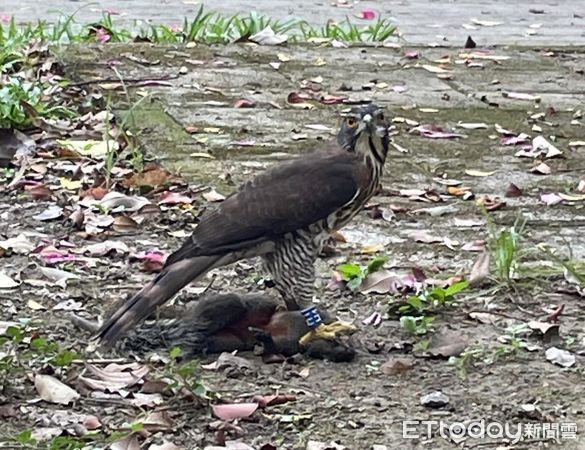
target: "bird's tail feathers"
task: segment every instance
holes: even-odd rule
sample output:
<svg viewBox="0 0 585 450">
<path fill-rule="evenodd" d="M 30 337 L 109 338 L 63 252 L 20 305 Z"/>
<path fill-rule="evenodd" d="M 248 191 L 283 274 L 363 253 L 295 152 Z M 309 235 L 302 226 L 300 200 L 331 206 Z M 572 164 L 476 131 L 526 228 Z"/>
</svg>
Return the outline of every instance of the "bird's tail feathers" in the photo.
<svg viewBox="0 0 585 450">
<path fill-rule="evenodd" d="M 122 335 L 135 325 L 153 313 L 157 307 L 163 304 L 185 286 L 216 266 L 222 256 L 200 256 L 177 261 L 165 267 L 161 273 L 150 283 L 116 310 L 100 329 L 98 333 L 99 340 L 108 347 L 113 345 Z"/>
</svg>

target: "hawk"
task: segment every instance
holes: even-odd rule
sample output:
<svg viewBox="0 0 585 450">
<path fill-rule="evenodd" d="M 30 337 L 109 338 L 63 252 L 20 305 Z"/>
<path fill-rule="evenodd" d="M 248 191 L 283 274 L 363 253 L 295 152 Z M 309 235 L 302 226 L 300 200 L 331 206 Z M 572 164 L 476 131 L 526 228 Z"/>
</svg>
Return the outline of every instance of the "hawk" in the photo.
<svg viewBox="0 0 585 450">
<path fill-rule="evenodd" d="M 378 189 L 389 146 L 388 125 L 383 109 L 373 104 L 352 108 L 343 119 L 336 139 L 314 152 L 293 161 L 274 166 L 244 184 L 216 208 L 203 215 L 194 231 L 178 250 L 170 255 L 160 273 L 149 284 L 119 307 L 105 322 L 98 332 L 98 337 L 103 344 L 111 346 L 128 330 L 147 317 L 184 287 L 211 270 L 244 259 L 260 256 L 289 310 L 296 310 L 308 305 L 313 298 L 315 275 L 314 264 L 324 244 L 331 234 L 345 225 L 354 217 Z"/>
</svg>

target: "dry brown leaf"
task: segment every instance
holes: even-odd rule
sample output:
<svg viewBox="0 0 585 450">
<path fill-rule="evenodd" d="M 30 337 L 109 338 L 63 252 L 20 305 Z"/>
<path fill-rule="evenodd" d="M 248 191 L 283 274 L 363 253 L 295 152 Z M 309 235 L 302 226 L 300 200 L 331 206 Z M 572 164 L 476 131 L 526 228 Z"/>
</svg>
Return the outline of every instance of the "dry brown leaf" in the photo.
<svg viewBox="0 0 585 450">
<path fill-rule="evenodd" d="M 476 287 L 482 284 L 485 279 L 489 276 L 490 272 L 490 256 L 489 252 L 484 252 L 479 255 L 473 266 L 468 280 L 471 287 Z"/>
<path fill-rule="evenodd" d="M 404 373 L 410 370 L 414 367 L 414 361 L 410 359 L 406 358 L 390 358 L 384 363 L 380 367 L 380 371 L 386 375 L 395 375 Z"/>
<path fill-rule="evenodd" d="M 468 340 L 466 336 L 454 331 L 448 331 L 443 333 L 434 335 L 431 340 L 427 349 L 428 354 L 433 357 L 448 358 L 452 356 L 456 356 L 462 353 L 468 345 Z"/>
<path fill-rule="evenodd" d="M 117 216 L 114 220 L 112 227 L 114 230 L 121 233 L 125 233 L 134 231 L 138 228 L 138 224 L 135 220 L 128 216 Z"/>
<path fill-rule="evenodd" d="M 168 411 L 160 411 L 158 412 L 154 412 L 148 415 L 142 422 L 146 430 L 150 432 L 163 431 L 167 431 L 173 428 L 173 424 L 169 415 Z"/>
</svg>

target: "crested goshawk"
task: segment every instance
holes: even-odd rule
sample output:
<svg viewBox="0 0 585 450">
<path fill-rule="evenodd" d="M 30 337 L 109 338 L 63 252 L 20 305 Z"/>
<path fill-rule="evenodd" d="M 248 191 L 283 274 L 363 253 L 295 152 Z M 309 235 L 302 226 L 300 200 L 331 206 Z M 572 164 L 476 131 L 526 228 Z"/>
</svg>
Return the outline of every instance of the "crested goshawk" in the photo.
<svg viewBox="0 0 585 450">
<path fill-rule="evenodd" d="M 247 258 L 260 256 L 289 310 L 307 306 L 311 302 L 314 291 L 315 271 L 314 264 L 325 242 L 332 233 L 347 224 L 360 210 L 378 189 L 389 146 L 388 125 L 382 108 L 372 104 L 353 108 L 343 118 L 337 138 L 319 150 L 292 161 L 274 166 L 244 184 L 214 210 L 204 214 L 192 234 L 179 249 L 169 256 L 161 272 L 143 289 L 128 300 L 109 317 L 98 332 L 101 342 L 109 346 L 132 327 L 148 316 L 185 286 L 210 270 Z"/>
</svg>

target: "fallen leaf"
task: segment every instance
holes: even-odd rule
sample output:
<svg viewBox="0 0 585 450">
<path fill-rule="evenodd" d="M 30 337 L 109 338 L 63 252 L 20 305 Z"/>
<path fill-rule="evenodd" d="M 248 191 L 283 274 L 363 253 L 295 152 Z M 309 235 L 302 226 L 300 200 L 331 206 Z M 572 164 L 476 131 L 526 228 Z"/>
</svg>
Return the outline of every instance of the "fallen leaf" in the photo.
<svg viewBox="0 0 585 450">
<path fill-rule="evenodd" d="M 25 192 L 27 192 L 33 199 L 38 200 L 46 200 L 50 198 L 52 194 L 50 190 L 46 186 L 42 184 L 37 184 L 30 186 L 28 185 L 24 187 Z"/>
<path fill-rule="evenodd" d="M 257 395 L 253 397 L 253 402 L 256 402 L 260 408 L 264 408 L 269 406 L 273 406 L 295 401 L 296 401 L 296 397 L 293 395 L 281 394 L 279 395 Z"/>
<path fill-rule="evenodd" d="M 214 415 L 220 419 L 225 420 L 230 420 L 243 418 L 248 417 L 254 413 L 257 409 L 259 405 L 256 403 L 241 403 L 237 404 L 233 404 L 213 405 L 212 408 Z"/>
<path fill-rule="evenodd" d="M 380 366 L 380 370 L 383 374 L 388 375 L 393 375 L 402 374 L 411 370 L 414 366 L 414 361 L 410 359 L 404 358 L 390 358 Z"/>
<path fill-rule="evenodd" d="M 98 204 L 114 212 L 124 212 L 122 211 L 134 212 L 151 203 L 149 200 L 141 196 L 131 196 L 116 192 L 108 192 Z"/>
<path fill-rule="evenodd" d="M 76 391 L 50 375 L 38 375 L 35 376 L 34 384 L 40 398 L 48 402 L 66 405 L 76 400 L 80 397 L 80 394 Z"/>
<path fill-rule="evenodd" d="M 538 102 L 541 100 L 541 97 L 536 95 L 524 93 L 502 91 L 502 96 L 505 98 L 509 98 L 519 100 L 535 101 Z"/>
<path fill-rule="evenodd" d="M 416 242 L 425 243 L 439 243 L 445 241 L 442 237 L 434 235 L 429 234 L 426 230 L 415 230 L 406 233 L 407 237 L 411 239 Z"/>
<path fill-rule="evenodd" d="M 533 139 L 532 144 L 532 152 L 537 156 L 544 153 L 544 157 L 548 159 L 556 157 L 562 155 L 562 151 L 560 150 L 549 142 L 542 136 L 538 136 Z"/>
<path fill-rule="evenodd" d="M 160 393 L 151 393 L 153 394 L 138 393 L 136 392 L 132 394 L 132 399 L 129 400 L 131 404 L 140 407 L 149 407 L 151 408 L 161 404 L 165 401 Z"/>
<path fill-rule="evenodd" d="M 65 289 L 69 280 L 76 280 L 80 278 L 79 276 L 73 273 L 63 270 L 55 268 L 45 267 L 40 267 L 39 269 L 44 276 L 54 282 L 54 284 L 61 287 Z"/>
<path fill-rule="evenodd" d="M 546 204 L 548 206 L 552 206 L 561 203 L 563 200 L 558 194 L 554 193 L 548 193 L 546 194 L 541 194 L 540 196 L 540 200 Z"/>
<path fill-rule="evenodd" d="M 148 447 L 148 450 L 184 450 L 184 447 L 181 447 L 174 444 L 168 441 L 163 441 L 162 445 L 153 444 Z"/>
<path fill-rule="evenodd" d="M 149 372 L 149 368 L 138 363 L 120 364 L 112 363 L 103 368 L 89 364 L 84 365 L 90 373 L 98 378 L 93 379 L 80 375 L 79 380 L 87 386 L 93 389 L 112 392 L 132 386 L 140 382 Z"/>
<path fill-rule="evenodd" d="M 445 139 L 462 138 L 466 136 L 458 133 L 448 132 L 441 131 L 443 130 L 438 127 L 435 127 L 427 125 L 420 125 L 410 130 L 412 131 L 418 131 L 420 135 L 427 138 L 436 139 Z"/>
<path fill-rule="evenodd" d="M 431 339 L 427 351 L 429 355 L 435 357 L 448 358 L 452 356 L 457 356 L 464 351 L 468 344 L 468 340 L 466 336 L 454 331 L 447 331 L 439 334 L 435 334 Z"/>
<path fill-rule="evenodd" d="M 255 42 L 261 45 L 278 45 L 283 43 L 288 40 L 288 36 L 283 34 L 279 34 L 275 33 L 273 29 L 269 25 L 267 27 L 255 34 L 249 37 L 249 41 Z"/>
<path fill-rule="evenodd" d="M 0 272 L 0 289 L 11 289 L 15 288 L 19 286 L 19 284 L 3 272 Z"/>
<path fill-rule="evenodd" d="M 138 438 L 136 434 L 132 434 L 125 438 L 110 444 L 110 450 L 140 450 L 140 445 L 138 441 Z"/>
<path fill-rule="evenodd" d="M 560 327 L 558 323 L 554 323 L 538 321 L 531 321 L 528 323 L 528 327 L 535 332 L 537 332 L 546 344 L 551 344 L 554 340 L 557 344 L 560 342 L 559 329 Z"/>
<path fill-rule="evenodd" d="M 241 98 L 234 103 L 233 107 L 236 108 L 252 108 L 256 107 L 256 101 L 252 99 L 246 98 Z"/>
<path fill-rule="evenodd" d="M 585 200 L 585 195 L 583 194 L 567 194 L 560 192 L 559 191 L 558 196 L 561 198 L 566 201 L 573 202 L 577 202 Z"/>
<path fill-rule="evenodd" d="M 105 158 L 109 151 L 116 151 L 120 148 L 118 142 L 113 140 L 107 141 L 85 140 L 57 140 L 57 143 L 67 149 L 71 150 L 80 155 L 97 159 L 101 159 Z"/>
<path fill-rule="evenodd" d="M 337 443 L 333 441 L 328 442 L 324 442 L 309 440 L 307 443 L 306 450 L 346 450 L 346 447 Z"/>
<path fill-rule="evenodd" d="M 149 414 L 142 422 L 145 429 L 150 432 L 164 431 L 168 431 L 173 428 L 173 424 L 167 411 L 157 411 Z"/>
<path fill-rule="evenodd" d="M 34 219 L 41 221 L 47 221 L 57 219 L 62 217 L 63 213 L 63 209 L 60 206 L 54 205 L 49 207 L 39 214 L 33 216 L 33 220 Z"/>
<path fill-rule="evenodd" d="M 504 208 L 507 204 L 496 197 L 493 198 L 488 196 L 483 196 L 476 202 L 480 206 L 484 206 L 487 211 L 495 211 Z"/>
<path fill-rule="evenodd" d="M 60 178 L 60 184 L 62 188 L 69 190 L 75 190 L 79 189 L 82 185 L 83 184 L 81 180 L 72 180 L 68 178 L 64 177 Z"/>
<path fill-rule="evenodd" d="M 81 192 L 80 193 L 80 198 L 84 198 L 90 196 L 94 199 L 97 200 L 102 200 L 103 198 L 109 191 L 107 188 L 99 187 L 94 187 Z"/>
<path fill-rule="evenodd" d="M 29 253 L 35 248 L 34 244 L 22 233 L 15 237 L 7 239 L 3 241 L 0 241 L 0 248 L 8 251 L 9 250 L 16 254 L 20 254 L 24 255 Z"/>
<path fill-rule="evenodd" d="M 386 294 L 387 293 L 397 293 L 406 290 L 411 290 L 415 288 L 417 284 L 416 278 L 410 273 L 399 273 L 387 270 L 379 270 L 370 274 L 369 274 L 359 287 L 360 292 L 365 294 L 372 293 Z"/>
<path fill-rule="evenodd" d="M 46 310 L 46 307 L 44 306 L 32 299 L 31 299 L 27 301 L 27 307 L 32 310 L 35 311 L 42 310 Z"/>
<path fill-rule="evenodd" d="M 567 368 L 573 366 L 576 361 L 575 356 L 569 352 L 555 347 L 552 347 L 547 349 L 545 353 L 546 359 L 554 364 Z"/>
<path fill-rule="evenodd" d="M 186 195 L 173 192 L 168 192 L 163 194 L 157 204 L 168 204 L 172 205 L 179 204 L 190 204 L 194 201 L 192 198 Z"/>
<path fill-rule="evenodd" d="M 419 66 L 421 67 L 425 70 L 431 73 L 438 74 L 452 74 L 452 71 L 436 66 L 425 64 L 423 64 Z"/>
<path fill-rule="evenodd" d="M 545 163 L 543 162 L 533 167 L 528 171 L 531 173 L 542 175 L 550 175 L 552 172 L 551 168 Z"/>
<path fill-rule="evenodd" d="M 125 233 L 134 231 L 138 228 L 138 224 L 135 220 L 128 216 L 119 216 L 114 219 L 112 226 L 114 230 L 121 233 Z"/>
<path fill-rule="evenodd" d="M 81 251 L 83 254 L 87 254 L 91 256 L 105 256 L 113 251 L 117 254 L 125 254 L 129 252 L 129 248 L 125 243 L 120 241 L 107 240 L 105 241 L 88 245 L 82 248 Z"/>
<path fill-rule="evenodd" d="M 17 417 L 21 415 L 19 408 L 14 404 L 8 403 L 10 404 L 6 404 L 0 405 L 0 418 L 8 418 Z"/>
<path fill-rule="evenodd" d="M 172 175 L 169 171 L 157 166 L 151 168 L 138 173 L 134 173 L 129 179 L 125 180 L 124 186 L 129 187 L 145 187 L 154 188 L 167 185 L 171 181 Z"/>
<path fill-rule="evenodd" d="M 465 174 L 476 177 L 487 177 L 492 175 L 497 171 L 489 171 L 489 172 L 471 169 L 467 169 L 466 171 L 465 169 Z"/>
<path fill-rule="evenodd" d="M 481 285 L 485 279 L 489 276 L 490 272 L 490 256 L 489 252 L 484 252 L 479 255 L 472 268 L 468 279 L 470 286 L 475 287 Z"/>
<path fill-rule="evenodd" d="M 213 189 L 209 191 L 202 194 L 205 200 L 209 201 L 210 202 L 219 202 L 224 201 L 226 197 Z"/>
<path fill-rule="evenodd" d="M 457 126 L 461 128 L 473 130 L 478 129 L 487 129 L 488 125 L 484 123 L 468 123 L 458 122 Z"/>
<path fill-rule="evenodd" d="M 506 191 L 505 196 L 509 198 L 514 198 L 522 196 L 523 194 L 522 190 L 517 186 L 513 183 L 510 183 Z"/>
<path fill-rule="evenodd" d="M 369 9 L 365 9 L 364 11 L 363 9 L 357 17 L 366 20 L 372 20 L 376 18 L 377 14 L 374 10 Z"/>
<path fill-rule="evenodd" d="M 509 146 L 523 144 L 529 142 L 530 136 L 524 133 L 522 133 L 516 136 L 512 136 L 504 137 L 501 141 L 502 145 Z"/>
<path fill-rule="evenodd" d="M 421 55 L 419 51 L 407 51 L 404 53 L 404 57 L 408 59 L 416 59 L 420 58 Z"/>
<path fill-rule="evenodd" d="M 487 21 L 474 18 L 470 20 L 473 24 L 485 27 L 492 27 L 497 26 L 502 24 L 504 22 L 491 21 Z"/>
</svg>

